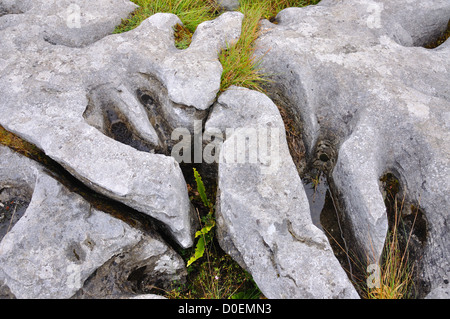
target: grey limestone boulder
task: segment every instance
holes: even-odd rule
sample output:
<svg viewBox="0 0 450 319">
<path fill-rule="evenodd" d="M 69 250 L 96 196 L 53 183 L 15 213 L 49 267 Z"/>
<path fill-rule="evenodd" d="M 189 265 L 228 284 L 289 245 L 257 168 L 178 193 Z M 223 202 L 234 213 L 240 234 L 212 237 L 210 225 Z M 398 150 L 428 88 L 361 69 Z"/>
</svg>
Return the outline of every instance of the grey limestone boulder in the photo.
<svg viewBox="0 0 450 319">
<path fill-rule="evenodd" d="M 217 3 L 219 7 L 225 9 L 223 10 L 231 11 L 238 10 L 240 6 L 240 1 L 238 0 L 216 0 Z"/>
<path fill-rule="evenodd" d="M 26 209 L 19 220 L 15 222 L 0 241 L 0 281 L 3 287 L 7 287 L 13 296 L 20 299 L 37 298 L 69 298 L 79 293 L 80 289 L 90 297 L 105 298 L 126 293 L 132 294 L 137 286 L 128 280 L 136 270 L 140 269 L 141 279 L 148 287 L 165 282 L 169 283 L 174 280 L 182 281 L 186 274 L 183 260 L 155 233 L 146 232 L 132 227 L 125 222 L 95 208 L 80 195 L 72 192 L 62 184 L 46 173 L 43 167 L 29 159 L 11 151 L 6 147 L 0 146 L 0 188 L 2 194 L 15 189 L 28 190 L 26 200 Z M 92 285 L 92 276 L 97 277 L 103 272 L 107 273 L 97 285 Z"/>
<path fill-rule="evenodd" d="M 432 40 L 445 30 L 450 16 L 450 2 L 445 0 L 423 1 L 419 4 L 409 1 L 356 0 L 352 1 L 324 1 L 317 5 L 303 8 L 288 8 L 277 15 L 278 24 L 262 23 L 262 34 L 258 42 L 264 71 L 273 75 L 275 85 L 270 89 L 285 97 L 288 106 L 304 128 L 304 140 L 310 161 L 316 160 L 324 144 L 328 147 L 330 175 L 340 196 L 358 242 L 372 261 L 377 262 L 382 251 L 388 226 L 380 179 L 388 171 L 397 176 L 410 202 L 424 209 L 427 222 L 427 237 L 421 262 L 421 278 L 430 284 L 430 295 L 448 297 L 450 272 L 448 214 L 450 205 L 447 195 L 450 189 L 449 154 L 450 147 L 449 122 L 450 97 L 449 93 L 450 47 L 448 42 L 433 50 L 418 47 Z"/>
<path fill-rule="evenodd" d="M 218 60 L 218 52 L 226 43 L 239 36 L 242 13 L 225 13 L 217 19 L 199 26 L 189 50 L 179 50 L 174 46 L 173 26 L 181 21 L 173 14 L 156 14 L 143 22 L 138 28 L 124 34 L 106 36 L 103 27 L 95 24 L 87 26 L 100 32 L 104 37 L 89 36 L 90 46 L 82 48 L 74 48 L 48 40 L 45 35 L 61 29 L 58 21 L 50 13 L 64 6 L 61 1 L 56 5 L 38 2 L 25 13 L 14 15 L 14 23 L 8 23 L 10 14 L 1 17 L 0 96 L 1 125 L 37 146 L 77 178 L 96 191 L 119 201 L 164 223 L 177 242 L 184 248 L 192 245 L 191 209 L 184 178 L 177 162 L 171 157 L 159 153 L 168 154 L 167 145 L 171 130 L 179 126 L 186 127 L 192 126 L 192 119 L 203 119 L 219 88 L 222 68 Z M 87 6 L 87 1 L 70 2 L 94 14 L 99 13 L 106 17 L 110 9 L 122 16 L 126 1 L 101 1 L 94 6 Z M 28 13 L 42 15 L 43 19 L 28 19 Z M 68 39 L 77 40 L 67 33 Z M 79 29 L 75 35 L 84 33 Z M 103 5 L 109 9 L 102 11 Z"/>
<path fill-rule="evenodd" d="M 265 94 L 238 87 L 233 87 L 221 94 L 205 125 L 205 132 L 212 135 L 227 131 L 226 138 L 220 150 L 218 169 L 218 192 L 216 213 L 219 240 L 222 247 L 246 269 L 250 272 L 261 291 L 269 298 L 358 298 L 358 294 L 334 255 L 326 237 L 312 222 L 307 198 L 302 183 L 289 153 L 282 119 L 275 104 Z M 239 160 L 240 154 L 248 157 Z"/>
</svg>

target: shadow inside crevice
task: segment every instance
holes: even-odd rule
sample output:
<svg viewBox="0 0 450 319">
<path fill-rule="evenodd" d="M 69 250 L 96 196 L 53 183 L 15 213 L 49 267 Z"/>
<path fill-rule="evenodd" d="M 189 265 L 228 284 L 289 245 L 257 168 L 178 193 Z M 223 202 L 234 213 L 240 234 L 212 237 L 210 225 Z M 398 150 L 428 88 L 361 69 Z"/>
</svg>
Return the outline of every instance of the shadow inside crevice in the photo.
<svg viewBox="0 0 450 319">
<path fill-rule="evenodd" d="M 431 41 L 427 42 L 423 47 L 427 49 L 433 49 L 437 48 L 445 42 L 447 41 L 450 36 L 450 19 L 449 21 L 446 30 L 436 38 L 435 39 L 431 39 Z"/>
</svg>

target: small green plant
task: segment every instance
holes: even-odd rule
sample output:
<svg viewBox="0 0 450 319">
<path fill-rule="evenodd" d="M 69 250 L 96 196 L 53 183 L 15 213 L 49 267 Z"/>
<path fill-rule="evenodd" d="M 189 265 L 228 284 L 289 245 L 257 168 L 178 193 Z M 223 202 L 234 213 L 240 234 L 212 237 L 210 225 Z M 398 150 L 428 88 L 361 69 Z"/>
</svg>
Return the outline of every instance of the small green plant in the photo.
<svg viewBox="0 0 450 319">
<path fill-rule="evenodd" d="M 253 299 L 260 298 L 262 295 L 252 278 L 250 274 L 243 269 L 228 255 L 220 248 L 215 238 L 214 204 L 208 197 L 206 189 L 201 177 L 195 167 L 193 170 L 196 187 L 195 189 L 188 184 L 188 190 L 191 195 L 191 200 L 196 209 L 202 228 L 197 232 L 195 236 L 198 240 L 193 252 L 186 250 L 181 251 L 181 255 L 188 259 L 187 264 L 188 276 L 187 283 L 175 287 L 170 291 L 166 292 L 168 298 L 185 299 Z M 206 259 L 202 258 L 206 255 Z"/>
<path fill-rule="evenodd" d="M 210 243 L 213 238 L 213 233 L 211 231 L 215 225 L 214 212 L 214 206 L 207 196 L 205 187 L 201 177 L 197 170 L 194 167 L 194 176 L 197 186 L 197 190 L 202 201 L 204 206 L 209 210 L 208 214 L 202 218 L 199 216 L 201 222 L 203 227 L 195 233 L 195 238 L 199 238 L 198 239 L 194 254 L 187 263 L 187 268 L 194 262 L 203 256 L 205 252 L 205 247 Z"/>
</svg>

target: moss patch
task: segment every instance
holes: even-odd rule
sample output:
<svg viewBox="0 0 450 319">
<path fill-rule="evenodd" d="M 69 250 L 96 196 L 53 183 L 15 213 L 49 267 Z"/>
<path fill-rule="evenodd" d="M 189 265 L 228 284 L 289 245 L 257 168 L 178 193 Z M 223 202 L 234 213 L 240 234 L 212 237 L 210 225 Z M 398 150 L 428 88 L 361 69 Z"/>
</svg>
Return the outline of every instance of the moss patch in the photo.
<svg viewBox="0 0 450 319">
<path fill-rule="evenodd" d="M 446 31 L 438 38 L 430 43 L 426 44 L 424 47 L 428 49 L 432 49 L 436 48 L 445 42 L 450 36 L 450 20 L 449 20 Z"/>
<path fill-rule="evenodd" d="M 186 27 L 182 25 L 178 24 L 177 23 L 174 27 L 175 46 L 179 49 L 184 49 L 188 48 L 192 40 L 193 33 Z"/>
</svg>

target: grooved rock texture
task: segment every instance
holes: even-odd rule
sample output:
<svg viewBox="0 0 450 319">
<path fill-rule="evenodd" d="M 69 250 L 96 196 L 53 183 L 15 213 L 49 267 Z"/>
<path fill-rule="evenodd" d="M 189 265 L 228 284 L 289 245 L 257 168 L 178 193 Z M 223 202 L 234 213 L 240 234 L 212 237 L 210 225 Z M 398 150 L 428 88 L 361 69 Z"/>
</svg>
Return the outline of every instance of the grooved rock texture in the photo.
<svg viewBox="0 0 450 319">
<path fill-rule="evenodd" d="M 424 255 L 421 261 L 421 278 L 430 284 L 430 296 L 449 298 L 450 254 L 450 240 L 448 224 L 450 180 L 449 162 L 450 154 L 450 89 L 450 41 L 435 49 L 429 50 L 418 46 L 432 40 L 445 30 L 450 16 L 450 4 L 449 0 L 411 1 L 352 0 L 346 1 L 323 0 L 318 5 L 302 8 L 288 8 L 277 15 L 278 24 L 262 22 L 262 35 L 258 41 L 263 70 L 273 75 L 274 83 L 271 90 L 284 97 L 292 112 L 301 122 L 304 130 L 305 144 L 310 157 L 315 158 L 319 145 L 326 144 L 338 155 L 331 159 L 331 175 L 359 244 L 374 262 L 378 260 L 382 251 L 388 226 L 386 212 L 379 180 L 384 173 L 391 172 L 396 175 L 407 195 L 409 202 L 419 206 L 425 211 L 428 237 L 424 246 Z"/>
<path fill-rule="evenodd" d="M 95 5 L 92 5 L 92 1 L 86 0 L 3 0 L 0 4 L 0 30 L 9 27 L 19 27 L 23 24 L 33 25 L 40 38 L 52 44 L 59 44 L 74 47 L 82 47 L 90 44 L 112 33 L 116 26 L 130 13 L 137 7 L 133 2 L 121 0 L 108 0 L 96 1 Z"/>
<path fill-rule="evenodd" d="M 265 296 L 269 298 L 358 298 L 358 294 L 334 255 L 325 234 L 312 223 L 308 201 L 301 181 L 290 155 L 286 140 L 283 121 L 275 104 L 265 94 L 238 87 L 232 87 L 219 97 L 205 125 L 205 132 L 212 135 L 216 132 L 234 129 L 233 133 L 228 133 L 220 151 L 220 161 L 218 165 L 218 193 L 216 214 L 219 240 L 222 247 L 249 272 Z M 239 160 L 239 156 L 247 154 L 249 158 L 245 160 Z M 246 147 L 245 139 L 249 140 Z"/>
<path fill-rule="evenodd" d="M 173 27 L 182 22 L 174 14 L 158 13 L 143 21 L 137 29 L 121 34 L 113 34 L 114 28 L 137 7 L 127 0 L 0 0 L 0 125 L 41 149 L 45 154 L 92 191 L 120 203 L 170 237 L 170 243 L 186 248 L 193 246 L 195 225 L 185 179 L 178 162 L 169 155 L 174 146 L 173 134 L 177 128 L 193 133 L 204 127 L 206 135 L 218 134 L 216 175 L 207 178 L 218 179 L 217 228 L 221 247 L 251 273 L 264 294 L 270 298 L 358 298 L 356 291 L 336 259 L 323 232 L 312 223 L 308 200 L 287 146 L 283 123 L 274 102 L 281 102 L 301 130 L 308 163 L 319 163 L 326 172 L 356 243 L 374 263 L 379 261 L 389 226 L 380 178 L 388 171 L 397 177 L 408 203 L 423 210 L 422 238 L 412 238 L 422 246 L 418 272 L 428 298 L 449 298 L 450 232 L 448 219 L 450 184 L 450 42 L 432 50 L 419 47 L 443 33 L 450 18 L 450 0 L 322 0 L 318 5 L 301 8 L 289 8 L 278 13 L 276 25 L 262 20 L 257 55 L 264 71 L 272 76 L 267 95 L 234 86 L 217 98 L 223 69 L 218 59 L 218 52 L 240 36 L 243 14 L 230 11 L 199 25 L 187 50 L 175 48 Z M 24 298 L 56 298 L 133 297 L 138 290 L 146 294 L 153 285 L 168 287 L 171 280 L 182 280 L 186 273 L 183 261 L 155 230 L 144 230 L 95 208 L 81 196 L 36 164 L 0 146 L 0 295 Z M 221 1 L 224 7 L 239 1 Z M 244 138 L 250 147 L 239 148 Z"/>
<path fill-rule="evenodd" d="M 182 22 L 173 14 L 155 14 L 134 30 L 124 34 L 107 36 L 82 49 L 53 44 L 44 35 L 61 30 L 59 19 L 53 20 L 51 12 L 59 10 L 61 3 L 56 6 L 42 2 L 27 6 L 34 15 L 40 14 L 48 18 L 49 23 L 43 23 L 38 19 L 28 19 L 28 12 L 15 16 L 16 23 L 10 23 L 8 14 L 0 19 L 0 56 L 1 125 L 36 145 L 76 177 L 96 191 L 119 201 L 164 223 L 177 242 L 184 248 L 192 246 L 191 209 L 184 178 L 177 162 L 171 157 L 151 153 L 154 149 L 161 150 L 172 129 L 179 126 L 186 127 L 192 126 L 192 120 L 204 117 L 206 108 L 212 104 L 219 89 L 222 68 L 217 58 L 218 50 L 239 36 L 242 13 L 226 13 L 215 20 L 206 22 L 199 26 L 189 49 L 181 51 L 175 48 L 172 26 Z M 124 1 L 101 1 L 98 6 L 87 6 L 87 1 L 73 2 L 81 8 L 81 18 L 100 11 L 103 6 L 110 8 L 102 13 L 102 19 L 109 19 L 109 9 L 123 16 Z M 105 36 L 103 27 L 88 25 L 91 29 L 98 30 Z M 72 38 L 69 34 L 64 35 L 77 42 L 77 37 Z M 97 36 L 90 36 L 89 41 L 95 41 Z M 84 34 L 79 29 L 75 35 Z"/>
<path fill-rule="evenodd" d="M 46 173 L 43 167 L 31 160 L 11 151 L 6 147 L 0 145 L 0 187 L 2 195 L 10 189 L 28 190 L 27 195 L 24 199 L 28 199 L 26 211 L 0 241 L 0 282 L 17 298 L 70 298 L 83 288 L 83 295 L 96 298 L 115 297 L 125 294 L 133 295 L 138 285 L 130 280 L 134 271 L 141 268 L 141 284 L 149 288 L 163 281 L 183 280 L 186 273 L 183 260 L 155 233 L 144 232 L 130 226 L 124 222 L 92 207 L 83 197 L 71 191 Z M 106 273 L 93 289 L 85 283 L 94 274 L 98 278 L 102 271 Z M 12 198 L 17 201 L 17 194 Z"/>
</svg>

